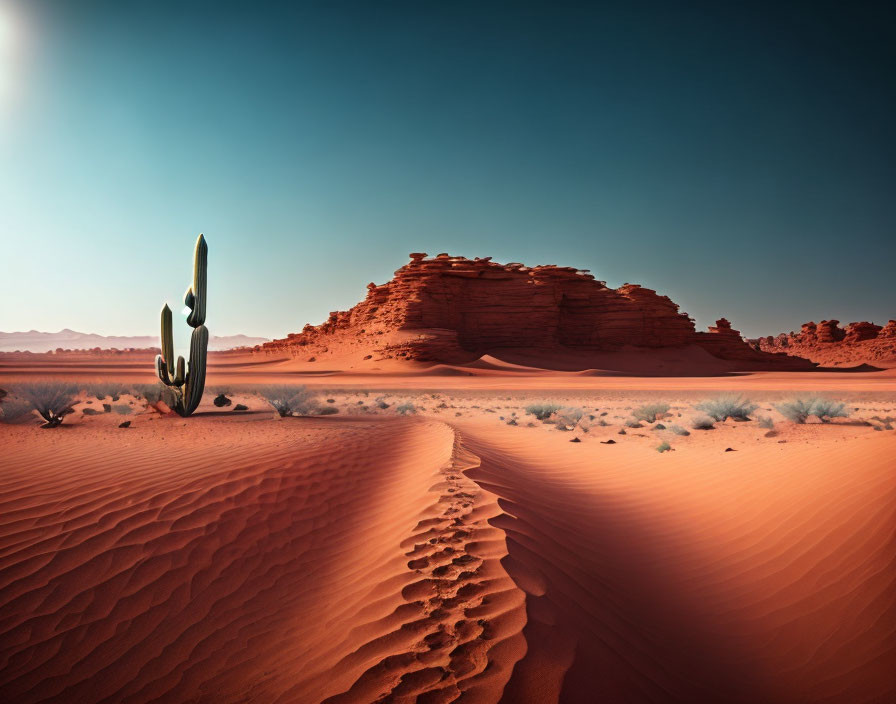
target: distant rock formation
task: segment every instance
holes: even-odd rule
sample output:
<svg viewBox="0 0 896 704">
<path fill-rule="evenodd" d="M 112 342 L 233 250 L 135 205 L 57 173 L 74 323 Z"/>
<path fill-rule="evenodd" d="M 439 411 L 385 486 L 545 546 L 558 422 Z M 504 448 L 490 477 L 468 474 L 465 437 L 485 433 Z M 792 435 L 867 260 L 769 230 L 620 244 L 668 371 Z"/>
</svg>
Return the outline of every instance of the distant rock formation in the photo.
<svg viewBox="0 0 896 704">
<path fill-rule="evenodd" d="M 800 332 L 783 333 L 776 336 L 769 336 L 748 341 L 758 350 L 773 353 L 783 353 L 803 357 L 824 365 L 856 365 L 865 364 L 891 366 L 896 365 L 896 320 L 891 320 L 884 326 L 865 321 L 848 323 L 845 328 L 840 328 L 838 320 L 824 320 L 819 323 L 809 322 L 802 325 Z"/>
<path fill-rule="evenodd" d="M 33 330 L 25 332 L 0 332 L 0 352 L 11 352 L 15 351 L 41 353 L 62 350 L 90 352 L 107 351 L 146 350 L 157 347 L 160 343 L 158 336 L 106 336 L 90 333 L 83 333 L 67 329 L 52 333 Z M 209 351 L 220 351 L 254 346 L 264 342 L 265 338 L 253 337 L 240 334 L 228 336 L 210 336 Z"/>
<path fill-rule="evenodd" d="M 520 263 L 498 264 L 487 258 L 470 259 L 442 254 L 430 259 L 423 253 L 411 253 L 410 262 L 396 271 L 393 279 L 384 285 L 368 284 L 366 299 L 347 311 L 331 313 L 327 321 L 317 326 L 306 325 L 302 332 L 258 346 L 255 351 L 319 360 L 330 354 L 355 355 L 364 360 L 398 358 L 420 361 L 459 363 L 511 349 L 616 351 L 630 348 L 649 349 L 699 346 L 717 358 L 743 363 L 746 368 L 810 369 L 812 364 L 783 355 L 767 354 L 748 345 L 724 318 L 706 333 L 696 333 L 694 322 L 667 297 L 632 283 L 613 290 L 584 270 L 553 265 L 528 267 Z"/>
</svg>

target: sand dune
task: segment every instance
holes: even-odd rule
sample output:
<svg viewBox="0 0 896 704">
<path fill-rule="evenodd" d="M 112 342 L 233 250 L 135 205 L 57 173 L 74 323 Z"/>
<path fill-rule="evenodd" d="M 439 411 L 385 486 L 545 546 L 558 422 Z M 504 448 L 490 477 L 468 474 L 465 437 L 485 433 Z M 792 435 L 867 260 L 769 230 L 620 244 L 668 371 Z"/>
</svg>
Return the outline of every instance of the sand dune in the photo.
<svg viewBox="0 0 896 704">
<path fill-rule="evenodd" d="M 483 636 L 481 620 L 519 609 L 523 600 L 504 596 L 461 628 L 454 617 L 484 592 L 514 592 L 496 559 L 502 550 L 486 524 L 487 505 L 467 535 L 449 534 L 440 515 L 456 502 L 447 485 L 468 486 L 444 475 L 452 456 L 452 432 L 441 423 L 330 422 L 292 419 L 279 423 L 246 421 L 214 424 L 195 417 L 187 429 L 180 421 L 162 420 L 142 436 L 87 432 L 71 427 L 39 450 L 7 436 L 0 501 L 0 701 L 61 701 L 317 701 L 344 691 L 385 656 L 443 628 L 461 644 Z M 445 616 L 433 615 L 431 590 L 439 588 L 438 578 L 465 589 Z M 460 560 L 427 548 L 429 533 L 446 538 Z M 449 647 L 430 643 L 434 666 L 447 662 Z M 459 578 L 441 562 L 485 575 Z M 497 647 L 503 626 L 495 626 L 489 636 Z M 408 569 L 411 560 L 426 561 L 426 569 Z M 518 634 L 522 624 L 509 617 L 509 630 Z M 455 680 L 473 676 L 454 667 Z"/>
<path fill-rule="evenodd" d="M 737 701 L 752 702 L 883 702 L 896 691 L 889 667 L 896 658 L 896 555 L 892 535 L 896 505 L 893 435 L 869 432 L 852 440 L 760 445 L 730 454 L 708 439 L 662 455 L 642 443 L 568 443 L 569 434 L 497 425 L 492 418 L 335 417 L 273 420 L 270 412 L 251 415 L 200 414 L 188 420 L 143 416 L 128 432 L 94 419 L 48 432 L 22 426 L 0 426 L 4 455 L 0 478 L 0 701 L 29 702 L 449 702 Z"/>
<path fill-rule="evenodd" d="M 718 447 L 667 455 L 657 463 L 648 448 L 555 443 L 489 428 L 487 435 L 475 426 L 463 429 L 464 443 L 482 459 L 470 476 L 498 497 L 504 513 L 492 522 L 506 533 L 509 554 L 504 563 L 512 579 L 527 593 L 526 657 L 515 667 L 504 701 L 594 702 L 596 692 L 608 701 L 874 702 L 894 694 L 891 664 L 896 661 L 896 608 L 892 599 L 896 578 L 893 532 L 896 496 L 893 458 L 896 442 L 886 437 L 832 448 L 804 447 L 781 463 L 782 447 L 774 444 L 746 453 L 722 453 Z"/>
</svg>

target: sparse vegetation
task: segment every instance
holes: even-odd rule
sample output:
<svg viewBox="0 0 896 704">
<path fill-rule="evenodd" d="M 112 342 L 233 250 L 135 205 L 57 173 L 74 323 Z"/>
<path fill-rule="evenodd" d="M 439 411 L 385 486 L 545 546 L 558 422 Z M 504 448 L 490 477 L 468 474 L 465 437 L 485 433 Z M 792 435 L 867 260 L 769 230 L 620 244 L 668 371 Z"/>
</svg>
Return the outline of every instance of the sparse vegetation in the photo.
<svg viewBox="0 0 896 704">
<path fill-rule="evenodd" d="M 660 453 L 662 453 L 671 450 L 671 445 L 666 441 L 661 442 L 655 449 Z"/>
<path fill-rule="evenodd" d="M 691 428 L 699 430 L 710 430 L 714 429 L 714 420 L 706 415 L 698 415 L 693 418 L 691 422 Z"/>
<path fill-rule="evenodd" d="M 639 421 L 632 418 L 625 421 L 624 426 L 630 428 L 643 428 L 643 425 Z"/>
<path fill-rule="evenodd" d="M 123 385 L 110 382 L 101 382 L 103 381 L 90 384 L 86 387 L 85 391 L 90 395 L 101 401 L 109 397 L 114 403 L 119 401 L 121 395 L 128 391 Z"/>
<path fill-rule="evenodd" d="M 131 414 L 133 409 L 127 404 L 117 404 L 112 406 L 112 411 L 117 414 L 122 415 L 126 415 Z"/>
<path fill-rule="evenodd" d="M 33 406 L 25 400 L 17 398 L 6 398 L 0 406 L 0 422 L 11 424 L 21 422 L 32 417 L 33 410 Z"/>
<path fill-rule="evenodd" d="M 272 405 L 281 417 L 297 415 L 310 415 L 319 408 L 314 395 L 307 387 L 300 385 L 268 385 L 259 387 L 255 390 L 259 395 Z"/>
<path fill-rule="evenodd" d="M 724 394 L 696 405 L 696 409 L 705 413 L 719 423 L 730 417 L 735 420 L 744 421 L 750 420 L 750 414 L 759 407 L 742 396 L 737 394 Z"/>
<path fill-rule="evenodd" d="M 411 402 L 405 402 L 396 406 L 395 410 L 400 414 L 404 415 L 415 414 L 417 410 L 416 406 Z"/>
<path fill-rule="evenodd" d="M 147 405 L 160 413 L 166 413 L 172 410 L 177 400 L 174 392 L 167 386 L 159 382 L 154 384 L 139 384 L 134 386 L 132 392 L 135 397 L 142 398 L 146 401 Z M 164 408 L 160 405 L 164 403 Z"/>
<path fill-rule="evenodd" d="M 50 380 L 51 381 L 34 382 L 23 384 L 14 389 L 17 396 L 24 401 L 32 406 L 46 422 L 40 427 L 51 428 L 56 427 L 62 423 L 64 416 L 72 412 L 72 406 L 75 402 L 80 389 L 75 385 L 67 382 Z"/>
<path fill-rule="evenodd" d="M 577 425 L 579 425 L 582 420 L 584 413 L 581 408 L 569 407 L 564 407 L 556 411 L 554 418 L 558 430 L 563 430 L 567 431 L 575 429 Z"/>
<path fill-rule="evenodd" d="M 318 409 L 318 415 L 331 415 L 339 413 L 339 409 L 333 406 L 325 406 L 327 407 L 322 407 Z"/>
<path fill-rule="evenodd" d="M 561 408 L 560 404 L 552 402 L 543 402 L 545 401 L 531 404 L 525 407 L 525 414 L 534 415 L 538 420 L 543 421 L 547 420 L 549 418 Z"/>
<path fill-rule="evenodd" d="M 758 417 L 758 423 L 759 427 L 765 429 L 770 430 L 774 428 L 774 421 L 769 417 Z"/>
<path fill-rule="evenodd" d="M 689 436 L 690 432 L 678 425 L 673 425 L 668 429 L 672 432 L 677 435 L 684 436 Z"/>
<path fill-rule="evenodd" d="M 650 403 L 636 408 L 632 411 L 632 415 L 635 420 L 652 423 L 664 416 L 668 413 L 670 406 L 665 403 Z"/>
<path fill-rule="evenodd" d="M 794 423 L 803 424 L 811 416 L 815 416 L 824 423 L 830 422 L 833 417 L 848 417 L 849 412 L 844 403 L 834 401 L 822 396 L 807 396 L 795 398 L 777 405 L 776 409 L 786 418 Z"/>
</svg>

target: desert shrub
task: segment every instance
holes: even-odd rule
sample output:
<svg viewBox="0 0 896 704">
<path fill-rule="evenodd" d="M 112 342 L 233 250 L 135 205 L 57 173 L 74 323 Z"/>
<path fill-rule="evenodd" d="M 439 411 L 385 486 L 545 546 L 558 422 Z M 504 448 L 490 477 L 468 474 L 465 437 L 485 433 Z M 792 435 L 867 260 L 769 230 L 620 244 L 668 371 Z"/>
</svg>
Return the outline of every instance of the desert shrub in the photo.
<svg viewBox="0 0 896 704">
<path fill-rule="evenodd" d="M 564 407 L 555 412 L 555 422 L 559 430 L 573 430 L 579 424 L 583 417 L 584 413 L 581 408 L 569 407 Z"/>
<path fill-rule="evenodd" d="M 0 407 L 0 422 L 11 424 L 21 422 L 32 417 L 34 408 L 30 403 L 22 399 L 16 398 L 6 398 Z"/>
<path fill-rule="evenodd" d="M 696 409 L 705 413 L 712 418 L 719 422 L 723 422 L 728 418 L 745 421 L 749 419 L 749 415 L 759 407 L 740 395 L 734 394 L 723 394 L 696 405 Z"/>
<path fill-rule="evenodd" d="M 317 403 L 314 394 L 306 387 L 302 385 L 269 385 L 256 388 L 258 394 L 272 405 L 281 417 L 293 415 L 308 415 L 317 410 Z"/>
<path fill-rule="evenodd" d="M 405 415 L 411 414 L 415 414 L 417 410 L 415 406 L 412 402 L 405 402 L 397 405 L 395 410 L 400 414 Z"/>
<path fill-rule="evenodd" d="M 677 435 L 684 436 L 689 436 L 690 432 L 678 425 L 673 425 L 668 429 L 672 432 Z"/>
<path fill-rule="evenodd" d="M 653 423 L 659 418 L 664 416 L 669 410 L 669 405 L 664 403 L 650 403 L 634 409 L 631 414 L 635 420 Z"/>
<path fill-rule="evenodd" d="M 18 385 L 14 390 L 18 397 L 32 406 L 45 421 L 44 427 L 55 427 L 61 424 L 64 416 L 72 412 L 72 407 L 79 393 L 79 387 L 68 382 L 53 380 L 34 382 Z"/>
<path fill-rule="evenodd" d="M 330 415 L 339 413 L 339 409 L 333 406 L 328 406 L 324 407 L 320 407 L 318 411 L 318 415 Z"/>
<path fill-rule="evenodd" d="M 691 422 L 691 426 L 693 429 L 704 430 L 709 430 L 714 429 L 714 420 L 706 415 L 698 415 L 693 418 Z"/>
<path fill-rule="evenodd" d="M 632 418 L 625 421 L 624 426 L 630 428 L 643 428 L 643 425 L 639 421 Z"/>
<path fill-rule="evenodd" d="M 559 404 L 552 402 L 543 402 L 545 401 L 531 404 L 525 407 L 525 414 L 534 415 L 538 420 L 543 421 L 548 419 L 552 415 L 562 408 Z"/>
<path fill-rule="evenodd" d="M 112 411 L 117 414 L 122 415 L 127 415 L 132 413 L 132 409 L 129 405 L 125 404 L 117 404 L 112 406 Z"/>
<path fill-rule="evenodd" d="M 758 417 L 758 423 L 759 427 L 765 429 L 774 429 L 774 421 L 769 417 Z"/>
<path fill-rule="evenodd" d="M 170 411 L 176 406 L 177 399 L 175 393 L 170 387 L 160 382 L 152 384 L 137 384 L 132 387 L 131 392 L 135 397 L 144 399 L 148 405 L 158 412 L 164 412 L 159 404 L 164 403 Z"/>
<path fill-rule="evenodd" d="M 88 416 L 102 415 L 104 411 L 99 411 L 95 409 L 91 408 L 84 408 L 81 412 L 83 415 Z"/>
<path fill-rule="evenodd" d="M 101 382 L 90 383 L 85 390 L 89 395 L 93 396 L 98 400 L 103 400 L 110 397 L 114 403 L 119 400 L 121 395 L 127 391 L 123 385 L 112 382 Z"/>
<path fill-rule="evenodd" d="M 816 416 L 823 422 L 828 422 L 835 417 L 847 417 L 849 412 L 844 403 L 837 402 L 822 396 L 808 396 L 795 398 L 777 405 L 776 409 L 787 419 L 800 424 L 805 423 L 809 416 Z"/>
<path fill-rule="evenodd" d="M 390 404 L 386 403 L 383 397 L 379 397 L 375 399 L 375 405 L 380 409 L 384 410 L 390 407 Z"/>
<path fill-rule="evenodd" d="M 665 425 L 661 423 L 657 423 L 657 424 L 653 426 L 652 431 L 658 431 L 665 430 L 666 426 Z"/>
<path fill-rule="evenodd" d="M 660 453 L 662 453 L 671 450 L 671 445 L 666 441 L 661 442 L 655 449 Z"/>
</svg>

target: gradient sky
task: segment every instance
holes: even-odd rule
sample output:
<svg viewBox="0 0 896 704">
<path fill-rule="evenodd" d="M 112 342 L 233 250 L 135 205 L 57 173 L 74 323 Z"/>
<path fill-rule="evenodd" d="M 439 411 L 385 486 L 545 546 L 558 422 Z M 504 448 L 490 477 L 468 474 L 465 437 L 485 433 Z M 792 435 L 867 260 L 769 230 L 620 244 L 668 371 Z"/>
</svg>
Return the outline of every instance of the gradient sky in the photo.
<svg viewBox="0 0 896 704">
<path fill-rule="evenodd" d="M 383 283 L 413 250 L 587 268 L 610 284 L 641 283 L 670 296 L 703 327 L 723 315 L 749 336 L 790 331 L 809 319 L 884 320 L 896 316 L 896 14 L 893 3 L 650 3 L 541 4 L 468 2 L 420 3 L 105 2 L 86 0 L 0 0 L 0 331 L 73 329 L 106 334 L 153 334 L 162 302 L 178 302 L 189 283 L 193 239 L 203 231 L 209 242 L 209 329 L 215 334 L 285 335 L 362 300 L 368 281 Z"/>
</svg>

